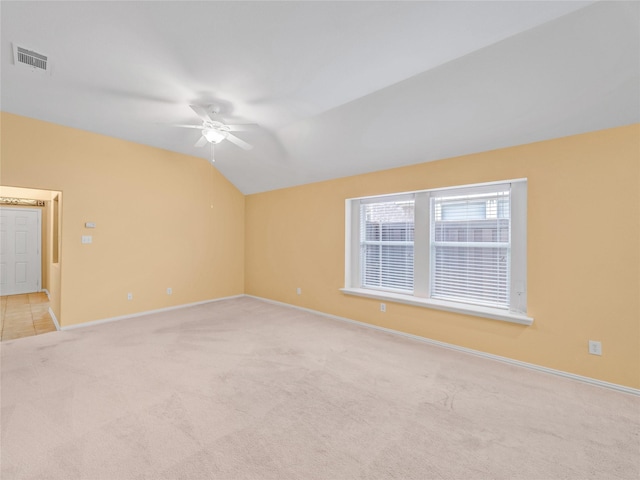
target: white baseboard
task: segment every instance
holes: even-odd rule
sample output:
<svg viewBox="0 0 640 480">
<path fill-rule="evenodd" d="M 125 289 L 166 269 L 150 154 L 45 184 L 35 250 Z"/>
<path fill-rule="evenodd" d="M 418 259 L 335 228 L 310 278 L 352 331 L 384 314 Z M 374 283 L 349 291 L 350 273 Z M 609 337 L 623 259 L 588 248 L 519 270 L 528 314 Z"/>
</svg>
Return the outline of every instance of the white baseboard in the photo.
<svg viewBox="0 0 640 480">
<path fill-rule="evenodd" d="M 245 296 L 266 302 L 289 307 L 300 310 L 320 315 L 332 319 L 350 323 L 369 328 L 408 338 L 432 345 L 457 351 L 513 365 L 586 383 L 606 388 L 633 395 L 640 396 L 640 389 L 625 386 L 571 373 L 517 360 L 443 342 L 411 334 L 374 325 L 294 305 L 265 298 L 245 294 Z"/>
<path fill-rule="evenodd" d="M 51 307 L 50 308 L 49 306 L 48 311 L 52 319 L 57 331 L 61 331 L 61 327 L 56 316 Z"/>
<path fill-rule="evenodd" d="M 81 328 L 127 319 L 158 313 L 170 311 L 219 301 L 242 297 L 245 295 L 240 294 L 238 295 L 224 297 L 185 304 L 167 307 L 159 309 L 151 310 L 120 316 L 107 318 L 62 327 L 58 329 L 65 331 Z"/>
<path fill-rule="evenodd" d="M 47 296 L 50 302 L 50 292 L 46 289 L 41 289 L 41 292 L 45 293 Z"/>
</svg>

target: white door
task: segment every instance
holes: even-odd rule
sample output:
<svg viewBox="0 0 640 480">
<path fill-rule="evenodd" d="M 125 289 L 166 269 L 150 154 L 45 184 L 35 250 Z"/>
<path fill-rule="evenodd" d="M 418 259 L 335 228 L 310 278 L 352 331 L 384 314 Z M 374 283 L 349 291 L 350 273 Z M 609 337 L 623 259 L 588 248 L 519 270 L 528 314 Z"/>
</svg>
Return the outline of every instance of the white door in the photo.
<svg viewBox="0 0 640 480">
<path fill-rule="evenodd" d="M 0 207 L 0 295 L 10 295 L 28 293 L 40 291 L 41 271 L 41 211 L 37 209 L 29 209 Z"/>
</svg>

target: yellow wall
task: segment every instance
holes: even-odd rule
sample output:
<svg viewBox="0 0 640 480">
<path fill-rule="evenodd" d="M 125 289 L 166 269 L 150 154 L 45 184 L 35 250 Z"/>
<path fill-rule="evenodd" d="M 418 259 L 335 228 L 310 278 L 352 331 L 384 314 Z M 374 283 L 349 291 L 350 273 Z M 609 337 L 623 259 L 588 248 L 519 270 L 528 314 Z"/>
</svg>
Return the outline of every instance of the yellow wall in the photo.
<svg viewBox="0 0 640 480">
<path fill-rule="evenodd" d="M 0 180 L 1 185 L 63 191 L 60 284 L 61 298 L 57 316 L 63 326 L 244 293 L 244 196 L 204 160 L 2 112 Z M 81 245 L 81 235 L 93 235 L 93 244 Z M 98 228 L 86 229 L 84 225 L 88 221 L 95 222 Z M 166 295 L 167 286 L 173 288 L 173 296 Z M 127 301 L 127 292 L 133 292 L 133 301 Z"/>
<path fill-rule="evenodd" d="M 640 384 L 640 125 L 635 125 L 570 137 L 247 196 L 245 206 L 245 293 L 251 294 L 556 369 L 637 388 Z M 346 198 L 528 177 L 528 313 L 536 319 L 531 327 L 388 302 L 386 314 L 379 312 L 379 301 L 345 295 L 338 291 L 344 283 L 344 211 Z M 603 356 L 587 354 L 588 339 L 602 341 Z M 296 287 L 302 287 L 302 295 L 296 295 Z"/>
</svg>

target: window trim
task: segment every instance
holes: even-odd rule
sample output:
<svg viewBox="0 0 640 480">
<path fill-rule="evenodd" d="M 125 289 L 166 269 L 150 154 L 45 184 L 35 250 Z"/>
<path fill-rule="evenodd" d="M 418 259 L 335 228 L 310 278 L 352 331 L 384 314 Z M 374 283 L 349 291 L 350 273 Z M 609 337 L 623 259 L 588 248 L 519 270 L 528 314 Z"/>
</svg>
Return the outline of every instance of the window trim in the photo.
<svg viewBox="0 0 640 480">
<path fill-rule="evenodd" d="M 532 325 L 534 319 L 528 315 L 501 309 L 461 303 L 419 297 L 386 291 L 382 291 L 349 287 L 345 287 L 340 289 L 343 294 L 388 301 L 415 306 L 457 313 L 461 313 L 484 318 L 503 321 L 525 325 Z"/>
<path fill-rule="evenodd" d="M 526 282 L 526 246 L 527 178 L 517 179 L 390 194 L 347 199 L 345 203 L 345 287 L 339 290 L 344 294 L 376 299 L 499 320 L 525 325 L 531 325 L 534 319 L 527 315 Z M 438 192 L 496 185 L 511 183 L 511 210 L 525 212 L 525 215 L 511 216 L 511 237 L 510 308 L 506 309 L 491 307 L 468 303 L 429 298 L 430 256 L 429 234 L 430 224 L 430 212 L 429 199 L 432 192 Z M 415 210 L 414 243 L 426 244 L 428 248 L 414 248 L 414 264 L 426 265 L 426 268 L 414 269 L 414 293 L 410 294 L 362 287 L 359 283 L 360 278 L 359 253 L 360 245 L 359 226 L 360 206 L 362 202 L 380 201 L 406 195 L 415 195 Z"/>
</svg>

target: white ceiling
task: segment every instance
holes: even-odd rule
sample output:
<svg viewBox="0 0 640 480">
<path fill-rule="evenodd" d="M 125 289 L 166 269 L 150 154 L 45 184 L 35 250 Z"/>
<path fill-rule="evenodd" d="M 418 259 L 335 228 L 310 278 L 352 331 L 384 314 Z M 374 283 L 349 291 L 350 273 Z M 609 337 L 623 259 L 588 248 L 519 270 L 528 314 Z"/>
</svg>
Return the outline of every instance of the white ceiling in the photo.
<svg viewBox="0 0 640 480">
<path fill-rule="evenodd" d="M 3 2 L 1 6 L 1 110 L 208 159 L 210 149 L 194 147 L 200 131 L 170 127 L 172 123 L 200 123 L 188 105 L 218 103 L 229 121 L 258 122 L 260 129 L 236 134 L 256 146 L 248 153 L 225 141 L 217 147 L 215 167 L 246 194 L 640 122 L 640 2 L 549 1 L 467 2 L 268 2 Z M 37 74 L 14 66 L 11 42 L 48 55 L 53 65 L 52 75 Z"/>
</svg>

